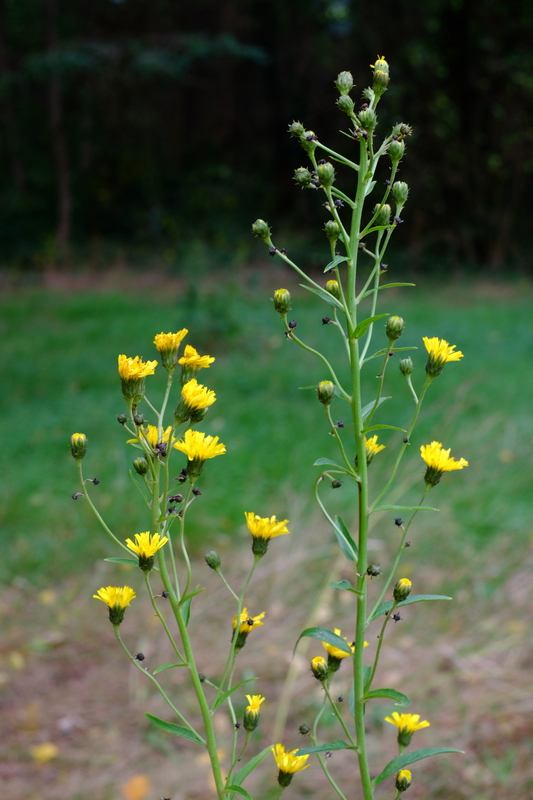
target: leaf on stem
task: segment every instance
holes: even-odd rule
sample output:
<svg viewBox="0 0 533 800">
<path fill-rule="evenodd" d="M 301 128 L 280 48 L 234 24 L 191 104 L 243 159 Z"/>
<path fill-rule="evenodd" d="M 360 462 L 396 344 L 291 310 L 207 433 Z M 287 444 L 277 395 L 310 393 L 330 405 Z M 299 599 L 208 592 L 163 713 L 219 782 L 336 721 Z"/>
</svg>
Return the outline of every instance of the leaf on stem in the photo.
<svg viewBox="0 0 533 800">
<path fill-rule="evenodd" d="M 355 718 L 355 703 L 354 682 L 352 678 L 352 683 L 349 697 L 349 701 L 348 706 L 350 714 Z M 372 672 L 372 667 L 369 665 L 364 665 L 362 670 L 363 674 L 363 685 L 365 691 Z"/>
<path fill-rule="evenodd" d="M 248 800 L 254 800 L 247 791 L 241 787 L 237 785 L 233 785 L 224 789 L 224 793 L 234 792 L 244 797 Z"/>
<path fill-rule="evenodd" d="M 343 521 L 341 517 L 337 515 L 335 519 L 334 531 L 339 545 L 347 559 L 353 562 L 357 562 L 358 558 L 358 548 L 351 536 L 349 531 Z"/>
<path fill-rule="evenodd" d="M 194 731 L 184 727 L 171 723 L 165 721 L 148 713 L 144 714 L 154 726 L 164 731 L 181 737 L 205 746 L 205 742 L 201 736 Z"/>
<path fill-rule="evenodd" d="M 306 284 L 299 284 L 301 287 L 306 289 L 315 294 L 331 306 L 335 306 L 342 310 L 344 310 L 342 305 L 335 297 L 325 290 L 319 289 L 305 285 Z"/>
<path fill-rule="evenodd" d="M 257 755 L 254 757 L 243 767 L 236 773 L 232 780 L 232 786 L 239 786 L 244 780 L 267 756 L 271 751 L 271 746 L 269 745 Z"/>
<path fill-rule="evenodd" d="M 464 751 L 455 748 L 445 747 L 440 747 L 436 748 L 431 748 L 423 749 L 409 753 L 404 754 L 392 760 L 379 775 L 372 780 L 373 786 L 376 786 L 402 769 L 410 764 L 436 754 L 447 753 L 464 753 Z"/>
<path fill-rule="evenodd" d="M 386 511 L 390 510 L 399 511 L 416 511 L 425 510 L 437 512 L 441 510 L 435 507 L 423 506 L 411 506 L 389 505 L 380 505 L 371 509 L 371 514 L 380 511 Z"/>
<path fill-rule="evenodd" d="M 350 745 L 342 740 L 338 739 L 333 742 L 301 749 L 294 755 L 297 757 L 305 755 L 340 750 L 356 750 L 354 746 Z"/>
<path fill-rule="evenodd" d="M 358 590 L 354 589 L 350 581 L 345 579 L 343 580 L 329 583 L 329 587 L 333 588 L 350 591 L 358 595 L 362 595 Z"/>
<path fill-rule="evenodd" d="M 362 337 L 366 332 L 370 325 L 376 321 L 382 318 L 391 316 L 389 312 L 373 316 L 365 319 L 358 323 L 353 334 L 353 338 L 357 339 Z"/>
<path fill-rule="evenodd" d="M 373 411 L 374 407 L 378 408 L 382 403 L 389 399 L 392 399 L 392 396 L 385 397 L 381 397 L 376 407 L 376 401 L 372 401 L 362 408 L 362 422 L 364 423 L 372 411 Z"/>
<path fill-rule="evenodd" d="M 232 693 L 242 686 L 249 682 L 253 681 L 257 679 L 256 677 L 244 680 L 235 686 L 223 693 L 213 704 L 212 711 L 216 710 Z"/>
<path fill-rule="evenodd" d="M 416 284 L 410 283 L 399 282 L 395 283 L 385 284 L 378 287 L 378 291 L 384 289 L 396 287 L 416 286 Z M 362 298 L 374 293 L 377 290 L 374 288 L 366 291 L 362 296 Z"/>
<path fill-rule="evenodd" d="M 185 663 L 167 663 L 163 665 L 162 665 L 154 670 L 152 674 L 155 675 L 167 669 L 173 668 L 176 667 L 184 667 L 188 665 Z"/>
<path fill-rule="evenodd" d="M 362 430 L 361 433 L 362 435 L 374 430 L 383 429 L 388 429 L 395 430 L 403 432 L 407 432 L 406 429 L 394 426 L 383 424 L 377 424 Z"/>
<path fill-rule="evenodd" d="M 326 642 L 351 656 L 352 656 L 352 651 L 347 641 L 343 638 L 336 634 L 331 630 L 319 627 L 313 627 L 304 630 L 300 635 L 297 640 L 293 650 L 293 657 L 299 642 L 303 637 L 307 637 Z"/>
<path fill-rule="evenodd" d="M 376 180 L 369 182 L 366 187 L 364 196 L 366 197 L 367 196 L 371 193 L 374 188 L 376 184 Z"/>
<path fill-rule="evenodd" d="M 313 466 L 331 465 L 345 472 L 346 472 L 346 468 L 327 458 L 318 458 L 313 464 Z"/>
<path fill-rule="evenodd" d="M 336 256 L 332 261 L 328 263 L 324 270 L 324 273 L 328 272 L 333 269 L 341 263 L 342 263 L 348 260 L 348 256 Z"/>
<path fill-rule="evenodd" d="M 196 595 L 204 591 L 206 589 L 202 588 L 197 588 L 181 598 L 179 605 L 183 605 L 188 601 L 189 601 Z"/>
<path fill-rule="evenodd" d="M 109 557 L 111 558 L 105 558 L 104 561 L 114 563 L 124 564 L 138 566 L 138 558 L 135 559 L 131 558 Z"/>
<path fill-rule="evenodd" d="M 382 688 L 380 689 L 372 690 L 366 694 L 364 700 L 365 702 L 371 699 L 386 698 L 394 700 L 396 705 L 406 707 L 410 706 L 411 702 L 408 696 L 396 690 L 389 688 Z"/>
<path fill-rule="evenodd" d="M 405 600 L 397 604 L 397 608 L 407 605 L 424 601 L 445 600 L 453 600 L 450 596 L 426 594 L 422 594 L 420 595 L 411 595 Z M 372 621 L 382 615 L 386 614 L 391 608 L 393 604 L 393 601 L 387 601 L 379 605 L 368 620 Z"/>
</svg>

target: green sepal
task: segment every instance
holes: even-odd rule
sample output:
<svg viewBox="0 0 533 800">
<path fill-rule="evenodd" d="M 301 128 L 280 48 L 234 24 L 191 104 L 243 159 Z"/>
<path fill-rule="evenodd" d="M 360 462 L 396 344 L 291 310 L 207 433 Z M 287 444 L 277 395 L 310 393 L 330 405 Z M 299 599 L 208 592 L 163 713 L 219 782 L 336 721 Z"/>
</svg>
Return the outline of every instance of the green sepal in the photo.
<svg viewBox="0 0 533 800">
<path fill-rule="evenodd" d="M 346 750 L 355 750 L 356 747 L 345 742 L 342 740 L 338 739 L 333 742 L 301 749 L 295 754 L 296 757 L 311 754 L 313 754 L 331 751 Z"/>
<path fill-rule="evenodd" d="M 380 429 L 387 429 L 399 431 L 403 432 L 407 432 L 406 429 L 394 426 L 383 424 L 377 424 L 362 430 L 361 433 L 363 435 L 369 432 Z"/>
<path fill-rule="evenodd" d="M 398 287 L 415 286 L 417 284 L 401 282 L 393 283 L 381 285 L 378 288 L 378 290 L 389 288 Z M 374 293 L 377 290 L 374 288 L 366 291 L 362 296 L 362 298 Z"/>
<path fill-rule="evenodd" d="M 138 567 L 138 558 L 132 559 L 130 558 L 113 557 L 109 558 L 105 558 L 104 561 L 114 563 L 124 564 L 136 566 Z"/>
<path fill-rule="evenodd" d="M 353 339 L 358 339 L 362 337 L 366 332 L 370 325 L 376 321 L 382 318 L 391 316 L 389 312 L 367 318 L 358 323 L 355 330 L 353 334 Z"/>
<path fill-rule="evenodd" d="M 346 590 L 358 595 L 362 596 L 362 593 L 355 589 L 353 587 L 350 581 L 345 579 L 343 580 L 329 583 L 329 587 L 342 590 Z"/>
<path fill-rule="evenodd" d="M 449 596 L 439 595 L 424 594 L 420 595 L 411 595 L 405 600 L 396 604 L 397 608 L 411 604 L 424 601 L 443 600 L 452 600 L 453 598 Z M 393 601 L 387 601 L 379 605 L 369 619 L 370 622 L 389 611 L 393 605 Z"/>
<path fill-rule="evenodd" d="M 144 714 L 154 726 L 164 731 L 181 737 L 202 745 L 207 744 L 202 737 L 194 731 L 184 727 L 171 723 L 165 721 L 148 713 Z"/>
<path fill-rule="evenodd" d="M 293 657 L 299 642 L 303 637 L 307 637 L 326 642 L 351 656 L 354 655 L 346 640 L 336 634 L 331 630 L 319 627 L 313 627 L 304 630 L 300 635 L 297 640 L 293 650 Z"/>
<path fill-rule="evenodd" d="M 267 756 L 271 751 L 272 745 L 267 746 L 267 747 L 254 757 L 243 767 L 236 773 L 232 780 L 232 786 L 239 786 L 243 781 Z"/>
<path fill-rule="evenodd" d="M 423 749 L 402 755 L 392 760 L 379 775 L 372 780 L 372 785 L 376 786 L 402 769 L 410 764 L 436 754 L 449 753 L 459 753 L 463 755 L 464 751 L 455 748 L 445 747 L 440 747 L 436 748 L 431 748 Z"/>
<path fill-rule="evenodd" d="M 225 700 L 228 697 L 235 691 L 242 686 L 248 683 L 257 679 L 256 677 L 244 680 L 235 686 L 223 693 L 213 704 L 212 711 L 215 711 Z"/>
<path fill-rule="evenodd" d="M 351 536 L 341 517 L 337 515 L 335 518 L 334 530 L 339 546 L 347 559 L 353 562 L 357 562 L 358 558 L 358 548 Z"/>
<path fill-rule="evenodd" d="M 377 405 L 375 401 L 373 401 L 364 406 L 362 410 L 362 422 L 364 423 L 374 408 L 374 407 L 379 408 L 380 405 L 387 400 L 392 398 L 392 396 L 385 397 L 381 397 Z"/>
<path fill-rule="evenodd" d="M 228 793 L 231 791 L 240 795 L 246 798 L 246 800 L 254 800 L 247 791 L 241 787 L 237 785 L 233 785 L 224 789 L 224 793 Z"/>
<path fill-rule="evenodd" d="M 314 288 L 316 287 L 311 287 L 304 284 L 299 284 L 301 287 L 306 289 L 315 294 L 331 306 L 335 306 L 343 311 L 343 305 L 331 294 L 325 290 Z"/>
<path fill-rule="evenodd" d="M 395 705 L 406 707 L 410 706 L 411 702 L 407 695 L 390 688 L 382 688 L 380 689 L 372 690 L 365 695 L 364 701 L 366 702 L 371 699 L 383 698 L 387 698 L 395 701 Z"/>
<path fill-rule="evenodd" d="M 152 674 L 155 675 L 167 669 L 173 668 L 176 667 L 184 667 L 188 665 L 185 663 L 166 663 L 155 669 Z"/>
<path fill-rule="evenodd" d="M 336 256 L 332 261 L 328 263 L 324 270 L 324 273 L 328 272 L 333 269 L 341 263 L 345 262 L 345 261 L 349 260 L 347 256 Z"/>
<path fill-rule="evenodd" d="M 400 511 L 416 511 L 425 510 L 438 512 L 440 509 L 434 507 L 424 506 L 411 506 L 389 505 L 379 505 L 372 509 L 371 508 L 371 513 L 379 511 L 385 511 L 389 510 Z"/>
</svg>

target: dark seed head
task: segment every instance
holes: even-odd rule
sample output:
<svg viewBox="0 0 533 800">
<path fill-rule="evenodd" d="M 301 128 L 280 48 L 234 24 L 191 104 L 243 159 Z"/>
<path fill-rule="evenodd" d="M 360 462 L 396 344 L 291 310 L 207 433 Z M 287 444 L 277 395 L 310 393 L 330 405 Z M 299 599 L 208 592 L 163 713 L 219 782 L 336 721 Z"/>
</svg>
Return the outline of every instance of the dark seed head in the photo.
<svg viewBox="0 0 533 800">
<path fill-rule="evenodd" d="M 403 520 L 400 518 L 395 518 L 394 523 L 395 521 L 395 525 L 396 525 L 399 527 L 403 525 Z"/>
<path fill-rule="evenodd" d="M 201 495 L 201 490 L 196 487 L 194 487 L 192 491 L 193 495 L 197 496 Z"/>
</svg>

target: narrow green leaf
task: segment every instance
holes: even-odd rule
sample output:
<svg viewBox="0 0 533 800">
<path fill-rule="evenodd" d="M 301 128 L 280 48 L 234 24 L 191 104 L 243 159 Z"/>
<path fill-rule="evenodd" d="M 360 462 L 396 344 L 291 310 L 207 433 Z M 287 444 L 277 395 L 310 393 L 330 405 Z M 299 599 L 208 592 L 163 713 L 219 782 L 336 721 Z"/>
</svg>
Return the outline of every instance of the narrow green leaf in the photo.
<svg viewBox="0 0 533 800">
<path fill-rule="evenodd" d="M 320 641 L 324 641 L 331 645 L 352 656 L 352 651 L 346 640 L 336 634 L 331 630 L 319 627 L 313 627 L 304 630 L 297 639 L 293 652 L 293 657 L 297 646 L 302 637 L 308 637 Z"/>
<path fill-rule="evenodd" d="M 269 745 L 257 755 L 250 760 L 243 768 L 237 772 L 233 778 L 233 786 L 239 786 L 244 780 L 267 756 L 271 751 L 271 746 Z"/>
<path fill-rule="evenodd" d="M 400 283 L 395 283 L 385 284 L 378 287 L 378 290 L 396 287 L 416 286 L 416 284 L 410 283 L 398 282 Z M 363 294 L 362 297 L 365 297 L 369 295 L 374 293 L 375 289 L 370 289 Z"/>
<path fill-rule="evenodd" d="M 241 682 L 224 693 L 219 697 L 213 705 L 212 711 L 216 710 L 225 700 L 228 697 L 235 691 L 242 686 L 249 682 L 256 680 L 255 676 L 254 678 L 247 679 Z"/>
<path fill-rule="evenodd" d="M 370 678 L 372 670 L 372 667 L 369 665 L 364 665 L 363 668 L 363 686 L 365 690 L 366 690 L 368 682 Z"/>
<path fill-rule="evenodd" d="M 344 471 L 346 471 L 346 468 L 327 458 L 319 458 L 314 462 L 313 466 L 315 466 L 330 465 L 335 467 Z"/>
<path fill-rule="evenodd" d="M 382 318 L 390 316 L 389 312 L 370 317 L 363 320 L 357 325 L 353 335 L 355 339 L 361 338 L 366 332 L 370 325 L 376 321 Z"/>
<path fill-rule="evenodd" d="M 365 197 L 369 195 L 372 191 L 374 188 L 376 184 L 376 180 L 369 182 L 365 189 Z"/>
<path fill-rule="evenodd" d="M 358 558 L 358 547 L 352 538 L 350 533 L 343 521 L 341 517 L 337 515 L 335 519 L 334 531 L 339 545 L 347 559 L 353 562 L 357 562 Z"/>
<path fill-rule="evenodd" d="M 385 225 L 381 226 L 375 226 L 369 229 L 364 231 L 360 234 L 359 238 L 362 238 L 373 232 L 386 230 L 390 227 L 392 226 L 389 225 Z"/>
<path fill-rule="evenodd" d="M 376 404 L 374 400 L 363 407 L 362 412 L 362 418 L 363 424 L 373 409 Z M 379 400 L 377 407 L 378 407 L 384 402 L 389 399 L 392 399 L 392 396 L 388 396 L 386 397 L 381 397 Z"/>
<path fill-rule="evenodd" d="M 333 269 L 341 263 L 342 263 L 348 260 L 348 257 L 344 256 L 336 256 L 332 261 L 328 263 L 324 270 L 324 273 L 328 272 Z"/>
<path fill-rule="evenodd" d="M 224 791 L 224 793 L 228 793 L 232 791 L 246 798 L 246 800 L 254 800 L 247 791 L 241 787 L 237 785 L 233 785 L 228 787 Z"/>
<path fill-rule="evenodd" d="M 397 608 L 407 605 L 424 601 L 447 600 L 453 600 L 450 596 L 426 594 L 422 594 L 420 595 L 411 595 L 405 600 L 397 604 Z M 379 606 L 369 619 L 369 622 L 388 612 L 392 606 L 393 601 L 386 601 Z"/>
<path fill-rule="evenodd" d="M 189 597 L 189 599 L 185 600 L 180 607 L 181 607 L 184 621 L 187 627 L 188 627 L 190 619 L 191 609 L 192 597 Z"/>
<path fill-rule="evenodd" d="M 365 702 L 371 699 L 384 698 L 395 700 L 395 705 L 406 707 L 410 706 L 411 702 L 407 695 L 390 688 L 380 688 L 382 689 L 373 690 L 367 693 L 365 697 Z"/>
<path fill-rule="evenodd" d="M 343 580 L 334 582 L 330 582 L 329 585 L 332 588 L 354 591 L 351 582 L 345 579 Z"/>
<path fill-rule="evenodd" d="M 301 749 L 295 754 L 296 757 L 311 754 L 350 749 L 355 749 L 354 746 L 350 745 L 342 740 L 338 739 L 333 742 Z"/>
<path fill-rule="evenodd" d="M 182 667 L 187 666 L 187 664 L 179 663 L 167 663 L 163 665 L 162 665 L 154 670 L 152 674 L 155 675 L 167 669 L 169 669 L 175 667 Z"/>
<path fill-rule="evenodd" d="M 372 780 L 372 784 L 376 786 L 410 764 L 436 754 L 449 753 L 464 753 L 464 751 L 455 748 L 445 747 L 439 747 L 437 748 L 431 748 L 423 749 L 409 753 L 406 753 L 392 760 L 379 775 Z"/>
<path fill-rule="evenodd" d="M 196 732 L 184 727 L 171 723 L 165 721 L 148 713 L 144 714 L 155 727 L 159 728 L 164 731 L 181 737 L 189 740 L 195 743 L 205 745 L 204 739 L 198 734 Z"/>
<path fill-rule="evenodd" d="M 363 434 L 365 434 L 371 431 L 381 429 L 387 429 L 399 431 L 406 432 L 406 429 L 394 426 L 383 424 L 377 424 L 365 429 L 360 432 Z"/>
<path fill-rule="evenodd" d="M 319 297 L 323 300 L 329 305 L 338 307 L 339 309 L 343 310 L 343 306 L 335 297 L 325 290 L 314 288 L 316 287 L 311 287 L 304 284 L 299 284 L 301 287 L 306 289 L 313 293 Z"/>
<path fill-rule="evenodd" d="M 404 511 L 425 510 L 438 512 L 440 509 L 434 507 L 424 506 L 410 506 L 388 505 L 379 505 L 372 509 L 372 513 L 379 511 L 393 510 L 396 511 Z"/>
<path fill-rule="evenodd" d="M 378 351 L 371 356 L 364 359 L 363 364 L 365 364 L 370 361 L 378 357 L 385 355 L 386 352 L 393 352 L 395 353 L 410 350 L 418 350 L 418 347 L 412 346 L 407 347 L 395 348 L 387 349 L 389 350 L 383 349 Z"/>
<path fill-rule="evenodd" d="M 124 564 L 133 565 L 138 567 L 138 559 L 125 558 L 115 557 L 111 557 L 109 558 L 105 558 L 104 561 L 108 562 Z"/>
<path fill-rule="evenodd" d="M 184 605 L 187 601 L 191 600 L 194 596 L 204 591 L 206 589 L 202 588 L 197 588 L 181 598 L 179 605 Z"/>
</svg>

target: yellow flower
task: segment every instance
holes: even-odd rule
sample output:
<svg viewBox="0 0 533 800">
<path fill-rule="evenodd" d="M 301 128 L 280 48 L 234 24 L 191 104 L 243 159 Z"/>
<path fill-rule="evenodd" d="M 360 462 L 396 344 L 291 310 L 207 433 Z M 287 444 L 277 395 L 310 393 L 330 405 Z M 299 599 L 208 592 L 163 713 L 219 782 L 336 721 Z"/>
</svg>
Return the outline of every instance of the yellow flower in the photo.
<svg viewBox="0 0 533 800">
<path fill-rule="evenodd" d="M 144 571 L 148 571 L 152 569 L 154 564 L 154 557 L 156 552 L 168 541 L 168 537 L 161 538 L 159 532 L 153 535 L 148 531 L 139 534 L 135 534 L 135 544 L 130 538 L 126 539 L 126 543 L 128 548 L 138 555 L 139 561 L 139 567 Z"/>
<path fill-rule="evenodd" d="M 457 345 L 450 345 L 446 340 L 435 337 L 430 338 L 423 337 L 424 344 L 428 353 L 428 360 L 426 366 L 426 371 L 429 376 L 434 377 L 440 374 L 445 364 L 451 361 L 458 361 L 464 356 L 461 351 L 454 352 Z"/>
<path fill-rule="evenodd" d="M 411 784 L 412 775 L 410 771 L 406 769 L 402 769 L 397 773 L 396 780 L 396 788 L 398 792 L 403 792 L 407 790 Z"/>
<path fill-rule="evenodd" d="M 155 336 L 154 343 L 161 355 L 163 365 L 169 373 L 173 373 L 178 363 L 178 352 L 181 342 L 188 332 L 186 328 L 174 333 L 160 333 Z"/>
<path fill-rule="evenodd" d="M 194 347 L 186 345 L 184 352 L 184 356 L 180 358 L 178 363 L 187 367 L 192 367 L 196 369 L 205 368 L 209 368 L 211 364 L 215 361 L 215 358 L 208 355 L 200 356 Z"/>
<path fill-rule="evenodd" d="M 159 439 L 158 431 L 158 427 L 150 424 L 141 428 L 140 432 L 143 438 L 150 446 L 154 450 L 156 449 L 156 445 L 161 441 L 167 444 L 169 443 L 172 427 L 173 426 L 168 426 L 163 433 L 161 439 Z M 127 443 L 139 443 L 139 438 L 127 440 Z M 177 439 L 172 439 L 173 444 Z"/>
<path fill-rule="evenodd" d="M 407 746 L 410 742 L 413 734 L 417 731 L 430 726 L 429 721 L 424 721 L 420 722 L 420 715 L 416 714 L 400 714 L 397 712 L 393 712 L 390 717 L 386 717 L 385 720 L 398 728 L 398 741 L 400 745 Z"/>
<path fill-rule="evenodd" d="M 181 392 L 181 400 L 175 411 L 176 424 L 180 424 L 191 418 L 193 424 L 200 421 L 205 415 L 207 408 L 213 404 L 216 400 L 215 392 L 200 384 L 193 378 L 183 385 Z"/>
<path fill-rule="evenodd" d="M 271 748 L 273 754 L 279 771 L 278 778 L 278 783 L 284 787 L 288 786 L 294 774 L 308 767 L 307 761 L 310 755 L 296 756 L 298 749 L 286 753 L 284 746 L 278 743 Z"/>
<path fill-rule="evenodd" d="M 130 605 L 132 599 L 136 597 L 134 590 L 128 586 L 120 587 L 107 586 L 98 590 L 97 594 L 93 595 L 93 598 L 102 600 L 109 607 L 109 618 L 113 625 L 119 625 L 123 620 L 126 607 Z"/>
<path fill-rule="evenodd" d="M 120 378 L 125 381 L 132 380 L 137 380 L 153 374 L 158 362 L 154 361 L 143 362 L 139 355 L 133 358 L 129 358 L 125 355 L 118 355 L 118 369 Z"/>
<path fill-rule="evenodd" d="M 323 641 L 322 640 L 322 644 L 328 655 L 338 660 L 348 657 L 349 653 L 343 651 L 333 645 Z M 340 629 L 334 628 L 334 633 L 339 636 L 342 634 Z M 351 643 L 350 648 L 353 654 L 355 647 Z M 347 641 L 347 637 L 341 637 L 346 641 Z"/>
<path fill-rule="evenodd" d="M 316 656 L 311 661 L 311 670 L 314 676 L 317 680 L 322 681 L 326 680 L 329 676 L 329 668 L 327 663 L 325 659 L 321 656 Z"/>
<path fill-rule="evenodd" d="M 270 539 L 282 535 L 291 533 L 286 526 L 289 520 L 277 521 L 276 516 L 270 518 L 261 518 L 252 512 L 245 512 L 245 516 L 248 528 L 253 537 L 252 548 L 254 554 L 261 556 L 266 553 Z"/>
<path fill-rule="evenodd" d="M 265 617 L 265 612 L 263 612 L 259 615 L 255 617 L 251 617 L 248 615 L 247 608 L 245 607 L 241 611 L 239 633 L 247 634 L 255 628 L 264 624 L 261 620 Z M 235 630 L 237 622 L 237 615 L 235 615 L 232 624 L 233 630 Z"/>
<path fill-rule="evenodd" d="M 368 439 L 365 436 L 365 445 L 367 460 L 367 464 L 373 459 L 376 454 L 383 450 L 386 446 L 382 444 L 377 444 L 378 436 L 379 435 L 375 435 Z"/>
<path fill-rule="evenodd" d="M 427 445 L 421 446 L 420 450 L 422 458 L 426 464 L 427 468 L 424 480 L 428 485 L 435 486 L 441 479 L 443 472 L 452 471 L 462 469 L 470 464 L 463 458 L 457 461 L 449 455 L 452 448 L 444 450 L 441 443 L 434 441 Z"/>
<path fill-rule="evenodd" d="M 389 72 L 389 65 L 384 56 L 379 56 L 378 54 L 375 64 L 369 66 L 374 70 L 373 81 L 373 89 L 377 96 L 381 96 L 386 89 L 390 79 Z"/>
<path fill-rule="evenodd" d="M 174 448 L 184 453 L 188 459 L 188 464 L 187 468 L 190 475 L 194 477 L 198 476 L 202 470 L 204 461 L 226 453 L 226 449 L 224 444 L 220 443 L 218 437 L 213 437 L 200 432 L 188 429 L 185 433 L 183 440 L 174 444 Z"/>
<path fill-rule="evenodd" d="M 260 695 L 246 695 L 249 702 L 244 714 L 243 723 L 244 727 L 247 732 L 251 732 L 256 729 L 259 721 L 260 709 L 261 704 L 265 701 L 265 698 Z"/>
<path fill-rule="evenodd" d="M 77 460 L 81 460 L 85 456 L 87 449 L 87 438 L 85 434 L 81 433 L 75 433 L 71 435 L 71 450 L 73 457 Z"/>
<path fill-rule="evenodd" d="M 249 703 L 246 710 L 250 712 L 259 712 L 261 704 L 265 701 L 266 698 L 259 695 L 255 695 L 251 696 L 249 695 L 245 695 Z"/>
<path fill-rule="evenodd" d="M 388 63 L 385 58 L 385 56 L 380 56 L 378 55 L 376 60 L 376 64 L 372 64 L 369 66 L 373 69 L 378 69 L 383 68 L 382 65 L 386 65 L 387 69 L 388 67 Z"/>
<path fill-rule="evenodd" d="M 402 578 L 397 581 L 394 588 L 393 595 L 395 601 L 399 603 L 407 599 L 407 598 L 411 592 L 412 584 L 410 580 L 406 578 Z"/>
</svg>

